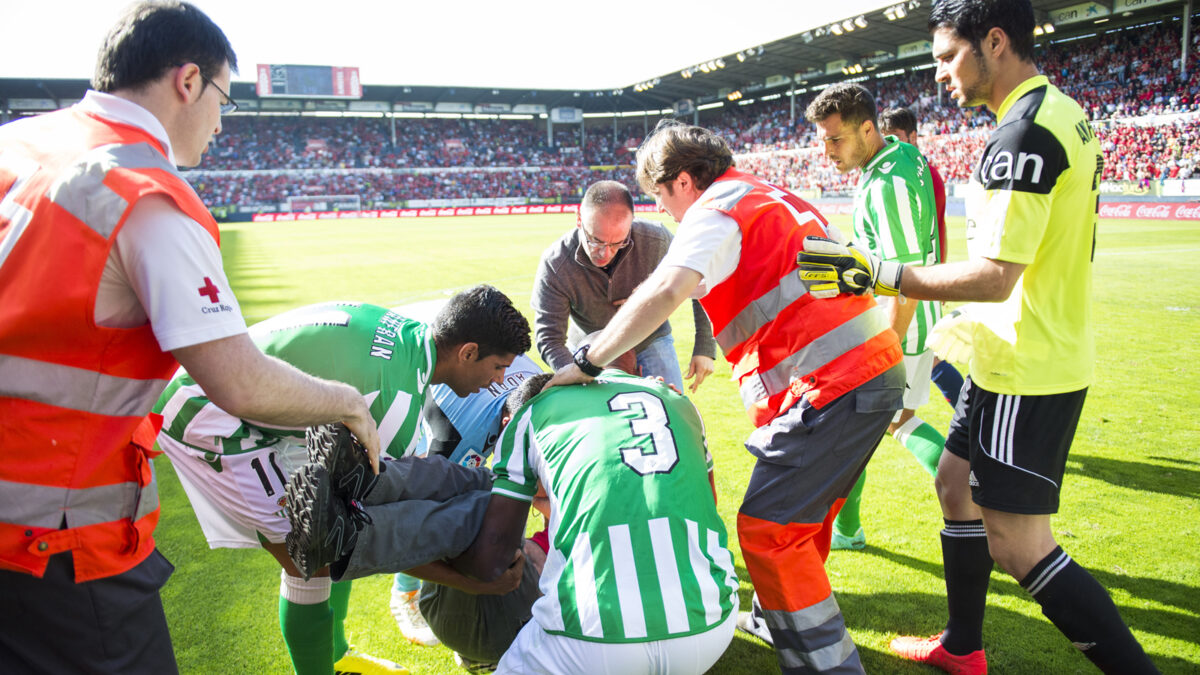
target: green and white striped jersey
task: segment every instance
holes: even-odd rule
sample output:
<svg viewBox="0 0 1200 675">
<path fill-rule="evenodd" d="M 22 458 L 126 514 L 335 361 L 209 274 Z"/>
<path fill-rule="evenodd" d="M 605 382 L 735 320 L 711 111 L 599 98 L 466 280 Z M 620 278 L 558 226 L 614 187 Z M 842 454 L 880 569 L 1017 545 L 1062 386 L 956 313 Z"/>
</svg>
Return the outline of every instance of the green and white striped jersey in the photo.
<svg viewBox="0 0 1200 675">
<path fill-rule="evenodd" d="M 415 447 L 420 416 L 435 362 L 435 347 L 428 327 L 384 308 L 360 303 L 336 302 L 308 306 L 289 311 L 250 327 L 250 335 L 262 350 L 314 376 L 350 384 L 362 393 L 378 426 L 382 450 L 396 458 L 412 452 Z M 242 453 L 273 445 L 286 438 L 303 444 L 305 429 L 275 427 L 234 417 L 210 402 L 201 388 L 183 369 L 178 370 L 152 409 L 164 417 L 162 432 L 197 451 L 216 471 L 221 472 L 220 456 Z"/>
<path fill-rule="evenodd" d="M 854 241 L 883 259 L 914 265 L 929 265 L 938 263 L 938 241 L 937 212 L 931 176 L 927 161 L 913 145 L 899 141 L 893 136 L 886 136 L 886 146 L 876 154 L 863 170 L 857 186 L 854 204 Z M 925 341 L 932 327 L 941 316 L 940 302 L 920 301 L 902 343 L 905 354 L 913 355 L 925 352 Z"/>
<path fill-rule="evenodd" d="M 657 382 L 608 370 L 588 386 L 556 387 L 528 402 L 507 426 L 498 447 L 493 494 L 530 502 L 540 479 L 551 501 L 550 551 L 539 583 L 543 596 L 534 603 L 533 614 L 544 631 L 574 638 L 607 643 L 643 642 L 685 636 L 709 630 L 736 611 L 738 584 L 727 542 L 727 533 L 715 507 L 708 478 L 711 465 L 698 412 L 689 400 Z"/>
</svg>

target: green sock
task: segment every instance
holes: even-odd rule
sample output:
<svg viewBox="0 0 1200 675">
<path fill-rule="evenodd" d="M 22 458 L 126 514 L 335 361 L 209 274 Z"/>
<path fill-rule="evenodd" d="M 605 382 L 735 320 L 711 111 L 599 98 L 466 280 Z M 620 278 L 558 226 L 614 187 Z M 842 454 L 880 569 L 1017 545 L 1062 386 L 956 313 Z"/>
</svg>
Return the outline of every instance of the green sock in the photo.
<svg viewBox="0 0 1200 675">
<path fill-rule="evenodd" d="M 352 583 L 351 581 L 334 582 L 331 587 L 330 606 L 332 611 L 333 649 L 334 661 L 340 660 L 349 648 L 349 644 L 345 634 L 344 622 L 347 615 Z"/>
<path fill-rule="evenodd" d="M 945 438 L 938 431 L 915 415 L 893 433 L 894 438 L 908 449 L 926 471 L 931 475 L 936 476 L 937 468 L 945 443 Z"/>
<path fill-rule="evenodd" d="M 844 502 L 843 506 L 834 522 L 834 531 L 846 537 L 853 537 L 861 527 L 860 512 L 860 507 L 863 488 L 865 484 L 865 469 Z"/>
<path fill-rule="evenodd" d="M 333 626 L 333 614 L 328 600 L 315 604 L 298 604 L 290 601 L 281 596 L 279 602 L 279 617 L 281 629 L 296 675 L 328 675 L 333 671 L 334 656 L 332 636 Z"/>
</svg>

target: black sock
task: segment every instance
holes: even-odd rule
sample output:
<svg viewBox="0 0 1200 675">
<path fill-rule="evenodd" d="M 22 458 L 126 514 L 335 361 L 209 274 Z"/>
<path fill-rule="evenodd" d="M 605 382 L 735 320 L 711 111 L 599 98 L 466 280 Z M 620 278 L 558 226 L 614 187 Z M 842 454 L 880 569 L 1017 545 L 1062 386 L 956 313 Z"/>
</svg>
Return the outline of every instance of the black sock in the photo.
<svg viewBox="0 0 1200 675">
<path fill-rule="evenodd" d="M 941 539 L 949 616 L 941 643 L 950 654 L 963 655 L 982 649 L 982 628 L 988 586 L 993 565 L 982 520 L 964 521 L 945 520 L 945 527 L 941 532 Z"/>
<path fill-rule="evenodd" d="M 1105 589 L 1085 570 L 1071 559 L 1060 547 L 1056 547 L 1048 556 L 1038 563 L 1020 583 L 1041 605 L 1043 614 L 1090 660 L 1103 672 L 1128 674 L 1155 673 L 1159 672 L 1127 627 Z"/>
</svg>

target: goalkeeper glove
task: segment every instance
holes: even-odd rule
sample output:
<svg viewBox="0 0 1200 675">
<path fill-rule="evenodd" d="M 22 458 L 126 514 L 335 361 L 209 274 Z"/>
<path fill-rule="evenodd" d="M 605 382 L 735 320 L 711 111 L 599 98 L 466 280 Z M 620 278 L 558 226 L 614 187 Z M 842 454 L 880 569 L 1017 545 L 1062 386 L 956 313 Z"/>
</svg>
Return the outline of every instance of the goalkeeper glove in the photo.
<svg viewBox="0 0 1200 675">
<path fill-rule="evenodd" d="M 818 298 L 830 298 L 842 293 L 852 293 L 859 296 L 870 289 L 879 295 L 899 296 L 899 286 L 904 265 L 891 261 L 885 261 L 852 244 L 844 245 L 828 238 L 809 236 L 805 238 L 804 248 L 797 256 L 798 273 L 812 295 Z"/>
<path fill-rule="evenodd" d="M 940 359 L 954 363 L 969 364 L 973 354 L 973 338 L 975 328 L 978 324 L 978 303 L 971 303 L 949 312 L 937 321 L 927 337 L 926 345 Z"/>
</svg>

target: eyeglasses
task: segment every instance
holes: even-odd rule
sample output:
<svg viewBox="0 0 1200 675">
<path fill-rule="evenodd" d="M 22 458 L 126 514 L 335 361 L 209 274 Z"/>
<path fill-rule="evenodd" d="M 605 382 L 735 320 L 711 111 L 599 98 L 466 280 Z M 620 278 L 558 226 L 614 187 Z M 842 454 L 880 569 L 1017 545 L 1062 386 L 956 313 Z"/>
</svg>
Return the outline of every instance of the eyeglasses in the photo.
<svg viewBox="0 0 1200 675">
<path fill-rule="evenodd" d="M 605 242 L 594 238 L 581 227 L 580 229 L 584 236 L 585 244 L 588 248 L 594 251 L 599 251 L 605 249 L 610 249 L 614 251 L 622 249 L 632 244 L 631 239 L 628 235 L 625 240 L 615 243 Z"/>
<path fill-rule="evenodd" d="M 214 87 L 224 98 L 224 102 L 220 103 L 220 115 L 226 115 L 235 112 L 239 106 L 231 97 L 208 77 L 201 74 L 201 78 L 205 83 Z"/>
</svg>

